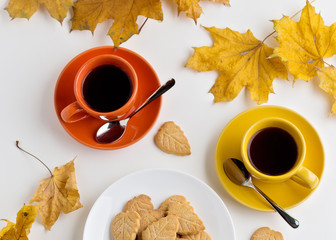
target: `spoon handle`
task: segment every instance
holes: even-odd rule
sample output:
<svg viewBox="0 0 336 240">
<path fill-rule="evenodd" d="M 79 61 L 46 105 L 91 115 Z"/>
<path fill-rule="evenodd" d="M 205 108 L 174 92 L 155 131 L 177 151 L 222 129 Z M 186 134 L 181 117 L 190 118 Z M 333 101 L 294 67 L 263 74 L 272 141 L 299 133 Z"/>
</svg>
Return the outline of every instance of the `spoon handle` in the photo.
<svg viewBox="0 0 336 240">
<path fill-rule="evenodd" d="M 174 79 L 170 79 L 172 80 L 169 80 L 152 94 L 143 104 L 141 107 L 140 107 L 130 116 L 128 117 L 130 118 L 137 113 L 146 106 L 154 100 L 161 96 L 161 95 L 167 91 L 176 84 Z"/>
<path fill-rule="evenodd" d="M 261 196 L 270 203 L 270 204 L 283 218 L 291 227 L 296 228 L 299 226 L 299 221 L 291 216 L 286 212 L 271 199 L 262 191 L 257 187 L 254 185 L 250 186 L 257 191 Z"/>
</svg>

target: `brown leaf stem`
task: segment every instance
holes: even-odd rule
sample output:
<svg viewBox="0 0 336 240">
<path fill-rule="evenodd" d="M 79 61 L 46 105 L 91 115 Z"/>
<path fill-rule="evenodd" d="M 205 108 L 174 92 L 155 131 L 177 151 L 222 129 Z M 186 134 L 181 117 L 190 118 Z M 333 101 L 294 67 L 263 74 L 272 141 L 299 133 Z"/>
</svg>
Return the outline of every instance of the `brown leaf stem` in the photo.
<svg viewBox="0 0 336 240">
<path fill-rule="evenodd" d="M 41 160 L 34 155 L 23 149 L 19 146 L 19 142 L 17 139 L 16 143 L 16 147 L 22 151 L 38 160 L 38 161 L 46 167 L 49 172 L 52 178 L 53 175 L 52 172 L 48 166 Z"/>
<path fill-rule="evenodd" d="M 277 32 L 275 31 L 273 31 L 273 32 L 269 34 L 263 39 L 262 43 L 263 43 L 271 36 L 275 33 Z"/>
<path fill-rule="evenodd" d="M 333 65 L 328 63 L 326 61 L 325 62 L 323 58 L 323 63 L 329 67 L 335 67 Z"/>
<path fill-rule="evenodd" d="M 138 33 L 139 35 L 142 29 L 146 23 L 148 19 L 148 16 L 141 26 L 138 31 Z"/>
<path fill-rule="evenodd" d="M 262 42 L 263 43 L 270 37 L 275 33 L 277 32 L 275 31 L 273 31 L 273 32 L 267 35 Z M 300 10 L 290 17 L 292 19 L 298 15 L 302 10 L 303 9 Z M 317 0 L 312 0 L 310 3 L 310 4 L 316 1 Z"/>
</svg>

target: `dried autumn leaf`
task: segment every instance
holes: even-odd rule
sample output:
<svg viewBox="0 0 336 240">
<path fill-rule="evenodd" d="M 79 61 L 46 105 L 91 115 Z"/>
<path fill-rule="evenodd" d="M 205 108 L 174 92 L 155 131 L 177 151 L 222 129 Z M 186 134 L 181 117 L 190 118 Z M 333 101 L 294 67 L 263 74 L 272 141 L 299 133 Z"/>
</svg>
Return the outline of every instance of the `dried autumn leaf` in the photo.
<svg viewBox="0 0 336 240">
<path fill-rule="evenodd" d="M 274 56 L 279 56 L 283 61 L 287 63 L 290 73 L 293 74 L 294 78 L 299 78 L 307 81 L 316 76 L 316 67 L 323 67 L 324 63 L 323 58 L 327 58 L 333 56 L 336 52 L 336 22 L 329 27 L 324 25 L 324 22 L 320 14 L 316 14 L 313 6 L 307 1 L 307 5 L 303 8 L 299 23 L 286 16 L 279 20 L 274 21 L 274 28 L 278 34 L 277 40 L 280 44 L 280 47 L 276 48 L 274 52 Z"/>
<path fill-rule="evenodd" d="M 185 12 L 187 17 L 192 18 L 195 22 L 196 24 L 197 20 L 203 12 L 201 7 L 199 4 L 200 0 L 174 0 L 175 2 L 178 6 L 178 14 L 180 14 L 180 12 Z M 222 3 L 226 5 L 229 5 L 230 1 L 231 0 L 209 0 L 209 1 Z"/>
<path fill-rule="evenodd" d="M 29 206 L 24 205 L 18 213 L 17 212 L 16 224 L 4 219 L 1 219 L 7 222 L 7 226 L 0 230 L 0 239 L 3 240 L 28 240 L 28 236 L 30 232 L 31 227 L 34 222 L 37 215 L 39 206 L 37 205 L 27 205 Z"/>
<path fill-rule="evenodd" d="M 273 93 L 273 79 L 278 78 L 287 79 L 287 70 L 279 58 L 269 58 L 273 51 L 273 49 L 269 47 L 262 41 L 255 38 L 250 30 L 245 33 L 239 33 L 228 28 L 220 29 L 214 27 L 210 28 L 205 28 L 211 35 L 214 41 L 214 46 L 206 47 L 194 48 L 194 55 L 188 61 L 186 66 L 194 69 L 198 71 L 206 71 L 217 70 L 220 74 L 210 91 L 214 96 L 214 102 L 225 101 L 232 101 L 245 86 L 251 93 L 251 98 L 259 104 L 267 102 L 269 93 Z"/>
<path fill-rule="evenodd" d="M 180 12 L 185 12 L 187 17 L 192 18 L 195 22 L 196 24 L 197 20 L 203 12 L 201 6 L 199 5 L 199 1 L 201 0 L 173 0 L 177 3 L 178 7 L 178 14 L 180 14 Z"/>
<path fill-rule="evenodd" d="M 335 67 L 331 66 L 333 67 L 325 67 L 318 69 L 317 74 L 320 80 L 320 82 L 319 87 L 329 94 L 334 98 L 334 102 L 331 111 L 334 114 L 336 114 L 336 71 Z"/>
<path fill-rule="evenodd" d="M 114 240 L 134 240 L 136 237 L 137 232 L 140 226 L 140 215 L 135 211 L 129 211 L 125 212 L 121 212 L 115 216 L 113 220 L 112 219 L 111 229 Z"/>
<path fill-rule="evenodd" d="M 90 30 L 92 33 L 95 29 L 97 24 L 109 19 L 114 19 L 113 25 L 111 27 L 108 34 L 112 39 L 116 47 L 128 40 L 133 35 L 140 31 L 136 22 L 139 15 L 156 20 L 163 20 L 163 14 L 160 0 L 111 0 L 107 1 L 95 0 L 78 0 L 75 4 L 74 11 L 74 15 L 72 19 L 72 30 Z"/>
<path fill-rule="evenodd" d="M 207 0 L 210 1 L 214 2 L 223 3 L 225 5 L 230 6 L 230 0 Z"/>
<path fill-rule="evenodd" d="M 26 18 L 28 19 L 42 6 L 46 8 L 51 16 L 57 20 L 62 23 L 64 18 L 66 17 L 68 12 L 73 5 L 73 1 L 71 0 L 60 0 L 56 1 L 52 0 L 10 0 L 8 5 L 6 9 L 11 17 L 14 18 Z"/>
<path fill-rule="evenodd" d="M 192 154 L 191 153 L 191 149 L 188 140 L 185 136 L 184 133 L 179 126 L 177 126 L 174 122 L 170 121 L 168 121 L 161 126 L 155 137 L 155 142 L 158 147 L 163 151 L 167 153 L 172 154 L 183 156 Z"/>
<path fill-rule="evenodd" d="M 82 205 L 80 202 L 80 197 L 77 186 L 76 181 L 75 171 L 74 164 L 74 159 L 59 168 L 57 166 L 54 170 L 52 176 L 41 181 L 40 185 L 30 202 L 31 203 L 35 202 L 39 202 L 40 204 L 39 214 L 41 215 L 42 222 L 49 231 L 58 218 L 61 212 L 65 213 L 65 214 L 76 210 L 82 207 Z"/>
<path fill-rule="evenodd" d="M 178 229 L 179 225 L 177 218 L 174 216 L 168 216 L 163 218 L 162 218 L 148 226 L 146 230 L 142 232 L 142 239 L 145 240 L 164 240 L 162 239 L 169 240 L 175 240 L 176 238 L 176 233 Z"/>
</svg>

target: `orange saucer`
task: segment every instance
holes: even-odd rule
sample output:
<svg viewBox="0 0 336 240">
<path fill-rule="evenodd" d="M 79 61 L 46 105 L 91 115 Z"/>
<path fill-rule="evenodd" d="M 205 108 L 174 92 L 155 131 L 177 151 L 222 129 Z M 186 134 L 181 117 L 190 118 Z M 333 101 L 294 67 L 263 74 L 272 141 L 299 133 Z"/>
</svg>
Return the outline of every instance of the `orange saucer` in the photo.
<svg viewBox="0 0 336 240">
<path fill-rule="evenodd" d="M 127 49 L 118 46 L 116 51 L 112 45 L 90 49 L 80 54 L 74 58 L 65 66 L 58 79 L 55 87 L 54 100 L 55 109 L 59 120 L 63 127 L 74 139 L 83 144 L 93 148 L 105 150 L 110 150 L 122 148 L 133 144 L 141 139 L 153 126 L 159 114 L 163 97 L 161 97 L 150 104 L 133 117 L 129 122 L 124 136 L 116 142 L 108 144 L 101 144 L 95 141 L 95 135 L 97 130 L 105 121 L 90 117 L 74 123 L 66 123 L 60 118 L 60 113 L 64 107 L 76 100 L 74 95 L 73 84 L 76 73 L 83 63 L 95 56 L 103 54 L 110 54 L 120 56 L 127 60 L 134 68 L 138 76 L 138 93 L 133 108 L 129 111 L 132 112 L 140 106 L 144 101 L 148 97 L 161 85 L 158 77 L 151 65 L 141 56 Z"/>
</svg>

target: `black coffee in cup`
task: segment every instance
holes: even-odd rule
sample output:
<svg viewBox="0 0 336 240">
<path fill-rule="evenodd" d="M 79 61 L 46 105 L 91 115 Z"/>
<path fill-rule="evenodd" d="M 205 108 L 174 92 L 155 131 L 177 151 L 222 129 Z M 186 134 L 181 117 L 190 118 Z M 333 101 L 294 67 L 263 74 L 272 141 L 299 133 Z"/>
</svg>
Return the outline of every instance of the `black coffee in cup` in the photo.
<svg viewBox="0 0 336 240">
<path fill-rule="evenodd" d="M 97 67 L 92 70 L 87 74 L 83 83 L 82 89 L 83 97 L 88 106 L 98 112 L 111 112 L 116 110 L 122 107 L 129 99 L 132 93 L 132 86 L 130 78 L 124 70 L 116 66 L 112 65 L 102 65 Z"/>
<path fill-rule="evenodd" d="M 265 174 L 274 176 L 283 174 L 287 172 L 295 165 L 298 155 L 298 148 L 296 143 L 293 137 L 286 131 L 280 128 L 276 127 L 267 127 L 256 132 L 252 137 L 248 145 L 248 156 L 250 161 L 254 168 L 261 172 Z"/>
</svg>

